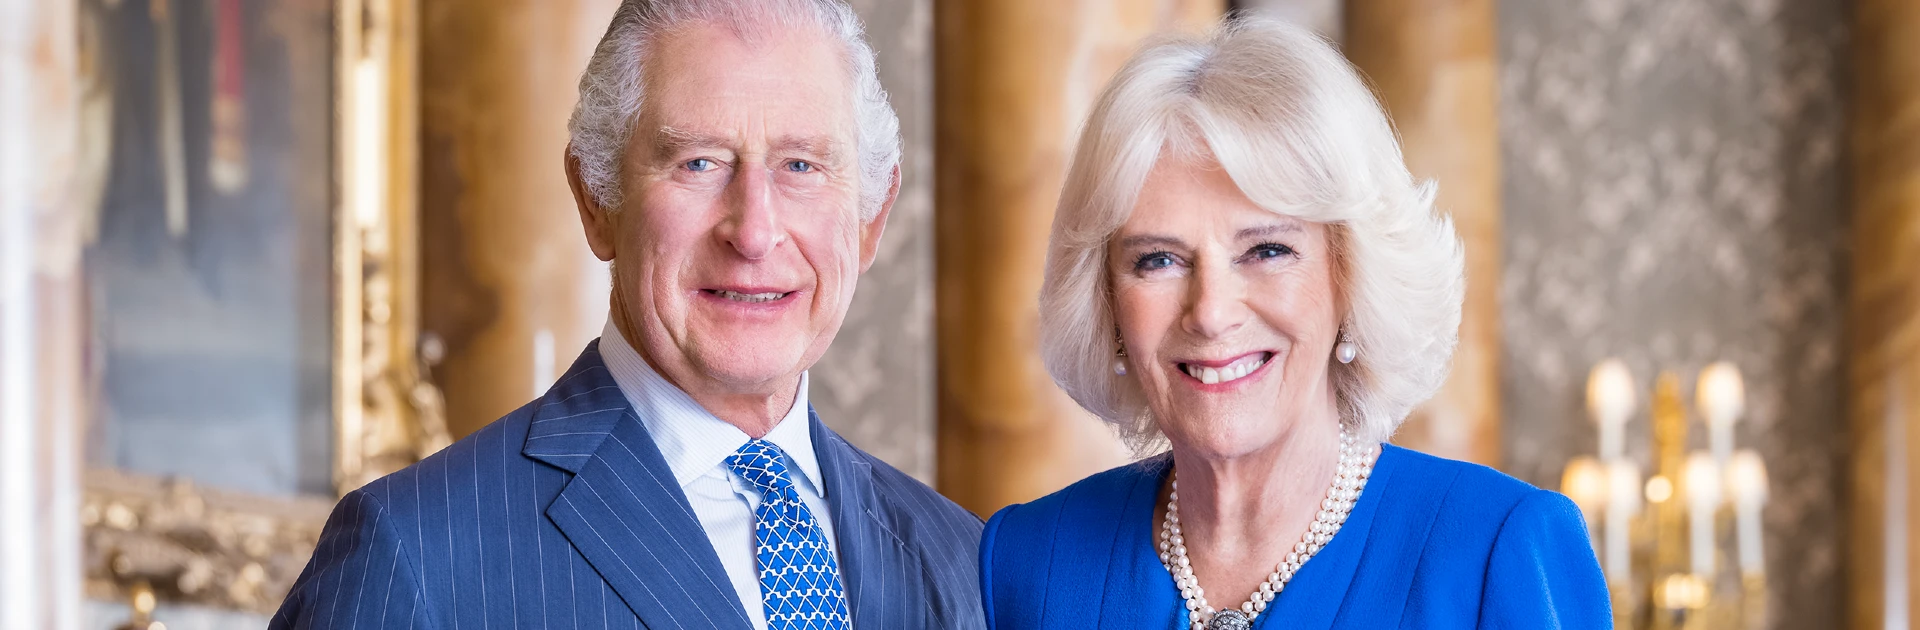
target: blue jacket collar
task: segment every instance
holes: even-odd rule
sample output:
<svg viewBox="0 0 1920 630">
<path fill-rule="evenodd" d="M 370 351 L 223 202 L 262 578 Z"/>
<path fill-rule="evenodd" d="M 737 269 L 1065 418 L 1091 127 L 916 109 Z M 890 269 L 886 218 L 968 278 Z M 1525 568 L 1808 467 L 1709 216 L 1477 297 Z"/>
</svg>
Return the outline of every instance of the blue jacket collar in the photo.
<svg viewBox="0 0 1920 630">
<path fill-rule="evenodd" d="M 1073 575 L 1106 575 L 1105 584 L 1089 582 L 1089 592 L 1079 595 L 1101 601 L 1098 627 L 1155 627 L 1186 628 L 1185 610 L 1170 576 L 1156 555 L 1157 524 L 1152 518 L 1169 465 L 1164 455 L 1139 463 L 1145 473 L 1136 476 L 1121 506 L 1112 515 L 1111 532 L 1098 532 L 1063 542 L 1057 553 L 1065 565 L 1056 565 L 1055 571 Z M 1386 445 L 1357 506 L 1337 536 L 1304 567 L 1279 598 L 1256 621 L 1255 628 L 1330 629 L 1340 609 L 1327 603 L 1349 601 L 1347 596 L 1368 543 L 1382 495 L 1398 463 L 1397 447 Z M 1371 597 L 1358 597 L 1359 602 L 1371 601 Z M 1238 601 L 1223 604 L 1238 606 Z"/>
<path fill-rule="evenodd" d="M 523 452 L 527 456 L 576 474 L 586 465 L 619 422 L 633 411 L 602 361 L 597 340 L 590 343 L 572 365 L 544 396 L 532 403 L 536 406 Z"/>
</svg>

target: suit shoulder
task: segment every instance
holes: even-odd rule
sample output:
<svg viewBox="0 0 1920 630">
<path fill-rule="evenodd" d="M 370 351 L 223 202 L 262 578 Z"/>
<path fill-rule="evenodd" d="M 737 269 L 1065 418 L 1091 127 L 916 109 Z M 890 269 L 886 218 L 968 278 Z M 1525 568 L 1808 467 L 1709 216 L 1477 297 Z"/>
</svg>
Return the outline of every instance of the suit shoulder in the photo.
<svg viewBox="0 0 1920 630">
<path fill-rule="evenodd" d="M 520 455 L 531 423 L 536 401 L 504 416 L 421 460 L 371 482 L 356 490 L 388 508 L 396 516 L 406 519 L 415 517 L 409 508 L 419 505 L 418 496 L 428 488 L 441 488 L 454 479 L 474 479 L 483 472 L 490 476 L 497 475 L 504 460 L 508 464 L 538 465 Z M 496 455 L 503 450 L 510 450 L 513 456 L 503 458 Z M 480 457 L 483 452 L 492 456 Z"/>
<path fill-rule="evenodd" d="M 1064 521 L 1063 517 L 1101 520 L 1117 517 L 1116 512 L 1123 507 L 1129 494 L 1142 487 L 1142 482 L 1159 481 L 1168 466 L 1169 456 L 1161 455 L 1115 467 L 1080 480 L 1060 490 L 1026 503 L 1006 506 L 994 515 L 1000 535 L 1036 533 L 1051 535 L 1058 527 L 1075 525 Z M 1151 486 L 1157 492 L 1158 484 Z"/>
<path fill-rule="evenodd" d="M 1527 536 L 1539 532 L 1549 532 L 1551 536 L 1560 536 L 1572 531 L 1584 536 L 1586 532 L 1585 518 L 1576 504 L 1569 498 L 1561 493 L 1542 489 L 1535 489 L 1519 498 L 1508 512 L 1502 523 L 1502 537 L 1516 535 Z"/>
<path fill-rule="evenodd" d="M 980 554 L 983 593 L 988 599 L 988 613 L 999 625 L 1033 625 L 1040 620 L 1027 615 L 1044 608 L 1051 585 L 1102 565 L 1095 559 L 1110 556 L 1120 533 L 1120 524 L 1135 518 L 1137 523 L 1147 519 L 1137 510 L 1150 510 L 1167 469 L 1168 456 L 1163 455 L 1100 472 L 1031 502 L 1009 505 L 994 514 L 983 537 Z"/>
<path fill-rule="evenodd" d="M 1445 492 L 1439 517 L 1453 522 L 1472 521 L 1497 529 L 1522 502 L 1541 497 L 1563 497 L 1555 492 L 1540 489 L 1524 481 L 1484 465 L 1444 458 L 1389 445 L 1401 461 L 1390 483 L 1415 492 Z"/>
</svg>

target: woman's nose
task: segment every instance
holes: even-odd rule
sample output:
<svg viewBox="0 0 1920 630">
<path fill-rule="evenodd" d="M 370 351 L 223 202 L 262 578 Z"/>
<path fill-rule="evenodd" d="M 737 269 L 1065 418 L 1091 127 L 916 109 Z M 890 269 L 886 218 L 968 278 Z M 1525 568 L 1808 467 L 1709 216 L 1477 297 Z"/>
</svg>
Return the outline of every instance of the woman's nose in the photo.
<svg viewBox="0 0 1920 630">
<path fill-rule="evenodd" d="M 1190 286 L 1189 304 L 1183 319 L 1183 326 L 1188 333 L 1204 339 L 1218 338 L 1232 332 L 1245 323 L 1251 314 L 1245 302 L 1246 282 L 1233 272 L 1230 265 L 1208 265 L 1196 269 Z"/>
</svg>

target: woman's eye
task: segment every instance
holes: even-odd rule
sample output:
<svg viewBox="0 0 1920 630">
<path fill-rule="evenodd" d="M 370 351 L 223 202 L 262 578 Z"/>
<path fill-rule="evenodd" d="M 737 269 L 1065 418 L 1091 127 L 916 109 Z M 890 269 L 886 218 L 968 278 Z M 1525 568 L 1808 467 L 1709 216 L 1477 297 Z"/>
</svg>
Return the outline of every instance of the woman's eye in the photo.
<svg viewBox="0 0 1920 630">
<path fill-rule="evenodd" d="M 815 170 L 815 166 L 808 162 L 796 160 L 788 163 L 786 167 L 788 171 L 796 173 L 808 173 Z"/>
<path fill-rule="evenodd" d="M 1290 248 L 1284 245 L 1269 243 L 1256 246 L 1249 251 L 1249 255 L 1256 260 L 1262 260 L 1276 258 L 1292 254 L 1294 251 Z"/>
<path fill-rule="evenodd" d="M 1172 256 L 1164 252 L 1156 252 L 1143 255 L 1136 260 L 1135 267 L 1137 271 L 1150 271 L 1162 269 L 1172 266 L 1174 263 Z"/>
<path fill-rule="evenodd" d="M 704 172 L 717 167 L 717 163 L 712 160 L 704 158 L 697 158 L 687 162 L 683 165 L 687 170 L 695 172 Z"/>
</svg>

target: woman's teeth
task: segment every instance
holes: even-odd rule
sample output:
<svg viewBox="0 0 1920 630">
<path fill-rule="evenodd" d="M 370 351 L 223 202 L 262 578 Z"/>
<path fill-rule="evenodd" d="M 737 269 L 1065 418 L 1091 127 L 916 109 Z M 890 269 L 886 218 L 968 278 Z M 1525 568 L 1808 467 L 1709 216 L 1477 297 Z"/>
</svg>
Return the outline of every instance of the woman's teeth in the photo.
<svg viewBox="0 0 1920 630">
<path fill-rule="evenodd" d="M 717 290 L 711 292 L 718 296 L 732 301 L 748 303 L 762 303 L 777 300 L 787 294 L 780 292 L 773 292 L 748 294 L 724 290 Z"/>
<path fill-rule="evenodd" d="M 1271 356 L 1267 353 L 1259 353 L 1244 357 L 1222 368 L 1203 367 L 1185 363 L 1179 364 L 1180 370 L 1207 385 L 1231 382 L 1245 377 L 1261 367 Z"/>
</svg>

